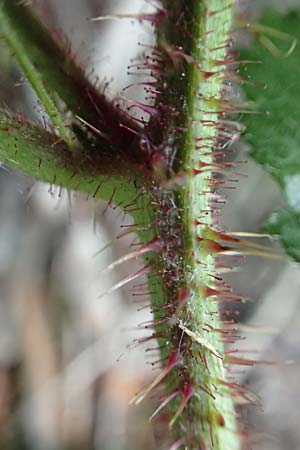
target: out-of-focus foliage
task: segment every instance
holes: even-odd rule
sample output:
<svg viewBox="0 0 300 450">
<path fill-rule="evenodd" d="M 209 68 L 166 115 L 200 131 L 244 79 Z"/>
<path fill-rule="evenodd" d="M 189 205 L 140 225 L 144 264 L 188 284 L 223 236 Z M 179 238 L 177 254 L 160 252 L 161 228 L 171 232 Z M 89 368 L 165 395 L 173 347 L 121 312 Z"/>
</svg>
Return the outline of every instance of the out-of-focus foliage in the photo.
<svg viewBox="0 0 300 450">
<path fill-rule="evenodd" d="M 292 209 L 287 209 L 273 214 L 268 224 L 265 228 L 270 234 L 280 235 L 283 244 L 288 254 L 297 261 L 300 261 L 300 213 Z"/>
<path fill-rule="evenodd" d="M 243 119 L 248 127 L 244 137 L 251 145 L 251 156 L 276 178 L 282 189 L 287 205 L 287 210 L 281 211 L 272 216 L 270 224 L 266 227 L 270 233 L 279 235 L 288 254 L 296 260 L 300 262 L 300 241 L 299 237 L 300 233 L 300 107 L 299 99 L 300 95 L 300 45 L 298 41 L 300 37 L 300 11 L 295 11 L 283 16 L 273 11 L 267 11 L 258 25 L 253 26 L 257 36 L 250 47 L 241 51 L 241 60 L 249 60 L 262 63 L 246 65 L 245 73 L 254 84 L 245 85 L 245 90 L 249 100 L 255 102 L 255 107 L 258 111 L 268 113 L 263 118 L 259 115 L 249 115 Z"/>
</svg>

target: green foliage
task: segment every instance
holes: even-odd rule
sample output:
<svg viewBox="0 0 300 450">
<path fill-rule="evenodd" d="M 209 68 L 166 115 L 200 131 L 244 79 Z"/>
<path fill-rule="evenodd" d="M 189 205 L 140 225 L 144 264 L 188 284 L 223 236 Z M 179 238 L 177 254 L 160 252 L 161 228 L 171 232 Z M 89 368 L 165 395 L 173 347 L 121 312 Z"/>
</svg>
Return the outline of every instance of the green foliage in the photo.
<svg viewBox="0 0 300 450">
<path fill-rule="evenodd" d="M 299 101 L 300 95 L 300 64 L 300 46 L 298 41 L 292 52 L 287 51 L 295 39 L 300 40 L 300 11 L 294 11 L 284 16 L 272 11 L 267 11 L 264 15 L 261 22 L 263 26 L 254 28 L 259 39 L 255 39 L 250 47 L 241 51 L 241 60 L 249 60 L 261 62 L 261 64 L 248 64 L 245 73 L 255 85 L 245 85 L 245 89 L 248 99 L 255 103 L 255 107 L 258 111 L 268 113 L 263 118 L 259 115 L 249 115 L 243 119 L 247 126 L 245 138 L 251 145 L 251 155 L 260 164 L 277 180 L 281 187 L 288 206 L 287 211 L 280 211 L 273 216 L 267 230 L 271 233 L 279 235 L 288 254 L 296 260 L 300 262 L 300 238 L 300 105 Z"/>
<path fill-rule="evenodd" d="M 297 261 L 300 261 L 300 212 L 295 211 L 291 209 L 287 209 L 273 214 L 268 224 L 264 227 L 267 232 L 274 235 L 279 235 L 288 255 Z"/>
</svg>

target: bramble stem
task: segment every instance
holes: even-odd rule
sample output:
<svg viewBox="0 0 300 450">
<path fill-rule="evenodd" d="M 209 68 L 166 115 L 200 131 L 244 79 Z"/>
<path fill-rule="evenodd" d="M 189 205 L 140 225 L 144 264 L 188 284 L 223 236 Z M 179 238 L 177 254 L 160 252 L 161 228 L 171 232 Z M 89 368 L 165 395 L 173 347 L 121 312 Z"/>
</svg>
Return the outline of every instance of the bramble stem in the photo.
<svg viewBox="0 0 300 450">
<path fill-rule="evenodd" d="M 218 354 L 225 355 L 220 333 L 212 331 L 223 329 L 219 316 L 218 305 L 215 296 L 206 297 L 205 290 L 208 286 L 217 289 L 211 275 L 216 274 L 215 265 L 215 253 L 206 247 L 210 242 L 206 236 L 207 228 L 213 225 L 212 199 L 213 189 L 212 181 L 215 177 L 213 165 L 215 159 L 212 153 L 218 141 L 218 130 L 216 125 L 220 123 L 220 115 L 225 64 L 216 65 L 215 61 L 227 61 L 227 45 L 232 25 L 232 0 L 213 0 L 207 3 L 206 15 L 201 14 L 201 5 L 199 9 L 201 20 L 195 21 L 194 32 L 196 39 L 193 54 L 201 69 L 191 68 L 189 75 L 190 87 L 188 101 L 188 115 L 192 120 L 185 142 L 186 150 L 185 164 L 187 176 L 186 188 L 182 195 L 185 214 L 185 239 L 190 247 L 189 254 L 186 259 L 186 267 L 192 268 L 187 275 L 190 280 L 191 297 L 182 318 L 184 324 L 194 332 L 205 337 Z M 207 386 L 215 400 L 204 392 L 199 391 L 192 405 L 196 420 L 208 419 L 204 426 L 205 442 L 210 440 L 211 426 L 215 450 L 229 449 L 234 450 L 239 448 L 239 440 L 236 431 L 234 407 L 230 392 L 219 382 L 226 381 L 225 357 L 216 357 L 209 349 L 202 345 L 202 351 L 205 356 L 207 368 L 203 364 L 196 364 L 194 358 L 188 358 L 194 383 Z M 207 78 L 205 74 L 217 73 Z M 196 176 L 193 169 L 200 171 Z M 201 138 L 201 146 L 196 138 Z M 199 439 L 202 432 L 198 431 Z"/>
<path fill-rule="evenodd" d="M 158 197 L 164 197 L 164 210 L 167 203 L 177 205 L 178 211 L 182 208 L 183 214 L 177 214 L 177 229 L 182 225 L 183 241 L 179 235 L 172 251 L 165 251 L 162 264 L 165 281 L 166 304 L 178 302 L 179 292 L 186 292 L 187 298 L 184 306 L 173 310 L 173 318 L 164 326 L 157 326 L 157 335 L 168 335 L 168 345 L 162 349 L 162 359 L 174 351 L 178 352 L 181 362 L 171 370 L 167 380 L 169 394 L 179 389 L 182 395 L 170 403 L 170 412 L 173 418 L 170 422 L 178 438 L 185 437 L 184 444 L 188 449 L 205 448 L 238 450 L 240 446 L 236 423 L 236 416 L 231 394 L 226 385 L 226 362 L 221 334 L 222 325 L 219 315 L 217 292 L 214 241 L 210 232 L 214 221 L 213 202 L 215 171 L 213 153 L 219 141 L 218 130 L 223 113 L 222 92 L 224 85 L 229 36 L 232 27 L 233 7 L 231 0 L 211 0 L 175 1 L 164 0 L 166 14 L 163 23 L 158 26 L 157 44 L 161 52 L 168 61 L 163 67 L 164 71 L 159 88 L 162 92 L 155 105 L 161 112 L 159 136 L 155 124 L 155 119 L 151 119 L 149 128 L 156 140 L 165 145 L 164 159 L 171 172 L 175 171 L 185 181 L 177 193 L 169 189 L 158 189 Z M 180 260 L 180 276 L 176 278 L 169 275 L 176 252 Z M 152 300 L 155 308 L 161 307 L 161 300 L 154 296 Z M 158 233 L 164 241 L 164 230 L 158 220 Z M 155 317 L 159 321 L 163 315 L 159 312 Z M 174 161 L 170 169 L 170 160 Z"/>
</svg>

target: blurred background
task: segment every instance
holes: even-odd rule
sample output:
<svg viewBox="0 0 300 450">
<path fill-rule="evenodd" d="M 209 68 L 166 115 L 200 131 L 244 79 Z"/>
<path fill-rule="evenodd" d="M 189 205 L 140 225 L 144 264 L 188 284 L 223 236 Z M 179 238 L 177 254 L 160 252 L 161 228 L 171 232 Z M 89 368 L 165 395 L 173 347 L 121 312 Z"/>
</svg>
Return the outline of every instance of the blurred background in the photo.
<svg viewBox="0 0 300 450">
<path fill-rule="evenodd" d="M 165 450 L 164 430 L 149 424 L 148 419 L 153 411 L 152 399 L 137 407 L 128 404 L 135 393 L 153 378 L 154 370 L 144 346 L 135 346 L 136 340 L 148 334 L 138 325 L 152 319 L 147 309 L 140 306 L 148 300 L 141 296 L 138 300 L 132 296 L 132 285 L 105 296 L 101 295 L 129 273 L 123 267 L 103 275 L 102 270 L 135 243 L 135 236 L 117 238 L 122 226 L 130 224 L 130 219 L 120 211 L 76 193 L 62 192 L 0 167 L 0 450 Z M 238 373 L 238 378 L 259 396 L 259 405 L 246 412 L 244 420 L 248 422 L 253 450 L 300 450 L 300 313 L 300 268 L 288 260 L 268 260 L 250 257 L 240 263 L 240 271 L 227 277 L 237 291 L 251 299 L 241 306 L 242 331 L 247 338 L 239 346 L 251 350 L 260 359 L 293 360 L 295 364 L 251 367 Z M 140 45 L 153 43 L 152 27 L 128 20 L 93 23 L 88 19 L 102 15 L 151 10 L 151 5 L 141 0 L 33 0 L 37 12 L 52 28 L 61 28 L 70 42 L 75 59 L 85 66 L 91 78 L 109 82 L 108 95 L 113 97 L 136 78 L 127 74 L 127 67 L 142 49 Z M 282 205 L 283 201 L 276 185 L 269 176 L 250 160 L 241 169 L 248 177 L 241 177 L 239 189 L 231 194 L 221 219 L 226 230 L 257 231 L 271 213 Z M 0 47 L 0 102 L 14 111 L 21 111 L 34 120 L 41 114 L 35 97 L 4 48 Z M 242 0 L 240 7 L 250 18 L 258 19 L 265 5 L 274 5 L 282 10 L 300 6 L 300 0 L 283 1 Z M 249 151 L 242 141 L 237 149 L 239 159 Z M 141 97 L 144 91 L 126 90 L 126 96 Z"/>
</svg>

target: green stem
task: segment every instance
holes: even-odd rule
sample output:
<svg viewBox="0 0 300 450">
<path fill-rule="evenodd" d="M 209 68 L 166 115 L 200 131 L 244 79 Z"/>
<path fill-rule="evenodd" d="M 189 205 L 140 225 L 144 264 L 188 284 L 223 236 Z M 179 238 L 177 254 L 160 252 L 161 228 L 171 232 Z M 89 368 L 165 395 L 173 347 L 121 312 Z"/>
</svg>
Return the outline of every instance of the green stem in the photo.
<svg viewBox="0 0 300 450">
<path fill-rule="evenodd" d="M 207 419 L 204 423 L 204 429 L 196 434 L 206 434 L 205 441 L 210 440 L 211 427 L 213 431 L 214 450 L 230 449 L 234 450 L 240 447 L 236 428 L 234 407 L 230 391 L 221 383 L 226 381 L 226 361 L 224 356 L 224 347 L 219 333 L 211 330 L 219 330 L 223 328 L 219 318 L 218 303 L 215 297 L 206 298 L 205 291 L 207 287 L 215 288 L 211 274 L 215 274 L 215 253 L 207 248 L 207 230 L 213 223 L 211 208 L 213 191 L 211 181 L 215 177 L 211 166 L 214 162 L 213 150 L 218 138 L 217 126 L 211 126 L 214 122 L 219 124 L 225 65 L 215 65 L 214 61 L 226 61 L 227 55 L 226 43 L 232 27 L 232 0 L 212 0 L 206 3 L 209 11 L 221 11 L 215 14 L 203 14 L 199 5 L 200 20 L 195 22 L 194 36 L 197 36 L 193 53 L 195 59 L 200 65 L 202 73 L 192 68 L 189 73 L 190 87 L 188 102 L 188 114 L 192 121 L 185 143 L 186 149 L 186 162 L 187 184 L 183 195 L 186 241 L 191 248 L 186 259 L 186 265 L 190 266 L 193 280 L 190 284 L 191 297 L 182 316 L 183 323 L 193 332 L 204 337 L 222 358 L 216 357 L 209 349 L 202 345 L 202 352 L 205 357 L 207 368 L 203 364 L 196 364 L 194 358 L 190 359 L 192 377 L 197 385 L 204 384 L 213 395 L 215 399 L 203 392 L 198 392 L 192 407 L 197 421 Z M 219 72 L 214 76 L 204 77 L 205 72 L 209 74 L 213 72 Z M 201 170 L 204 166 L 204 171 L 195 175 L 193 169 Z M 195 140 L 201 136 L 202 146 Z"/>
<path fill-rule="evenodd" d="M 124 166 L 121 174 L 113 162 L 112 167 L 106 168 L 104 157 L 97 149 L 92 152 L 91 148 L 85 153 L 80 154 L 70 153 L 67 144 L 57 140 L 57 136 L 29 123 L 21 122 L 8 114 L 0 111 L 0 161 L 13 169 L 29 175 L 35 179 L 62 187 L 71 190 L 81 191 L 88 194 L 93 198 L 110 201 L 112 205 L 119 205 L 123 207 L 136 199 L 138 193 L 136 184 L 142 185 L 143 181 L 140 177 L 139 171 Z M 152 213 L 148 206 L 150 199 L 145 195 L 140 197 L 135 201 L 136 209 L 133 213 L 135 221 L 148 224 L 155 219 L 149 219 Z M 141 211 L 145 211 L 145 219 L 142 220 Z"/>
<path fill-rule="evenodd" d="M 58 107 L 54 97 L 54 93 L 51 93 L 44 80 L 40 72 L 37 71 L 35 66 L 33 63 L 29 50 L 20 39 L 19 36 L 11 22 L 11 18 L 8 13 L 6 6 L 6 1 L 2 0 L 0 4 L 0 28 L 6 43 L 13 53 L 26 77 L 40 100 L 62 139 L 67 143 L 70 149 L 78 146 L 78 142 L 75 136 L 66 122 Z"/>
<path fill-rule="evenodd" d="M 177 176 L 185 176 L 184 186 L 176 193 L 166 188 L 158 188 L 157 205 L 161 203 L 160 197 L 164 196 L 164 212 L 168 200 L 170 205 L 175 202 L 179 211 L 183 209 L 183 216 L 177 219 L 177 229 L 182 225 L 183 242 L 178 235 L 174 250 L 165 251 L 160 262 L 165 286 L 160 295 L 164 297 L 165 304 L 174 303 L 173 316 L 165 325 L 158 325 L 156 331 L 160 337 L 159 342 L 163 347 L 161 354 L 163 362 L 173 351 L 178 352 L 181 362 L 172 369 L 166 379 L 168 394 L 179 390 L 182 394 L 170 403 L 171 425 L 185 449 L 204 448 L 218 450 L 238 450 L 240 446 L 236 423 L 236 416 L 231 393 L 226 386 L 226 359 L 220 331 L 223 327 L 219 315 L 218 302 L 215 295 L 207 296 L 208 288 L 215 289 L 216 257 L 212 245 L 210 228 L 213 224 L 212 201 L 214 173 L 214 152 L 218 136 L 218 126 L 223 105 L 221 101 L 226 67 L 227 49 L 233 18 L 232 0 L 205 0 L 175 1 L 165 0 L 163 4 L 169 13 L 158 29 L 158 47 L 168 62 L 164 64 L 160 89 L 162 93 L 158 98 L 156 106 L 161 112 L 161 127 L 158 133 L 155 118 L 150 120 L 149 129 L 154 141 L 164 144 L 166 161 L 174 160 L 168 184 L 172 184 L 172 171 L 177 170 Z M 178 278 L 169 276 L 176 253 L 178 257 L 181 274 Z M 183 290 L 188 293 L 188 299 L 183 307 L 178 308 L 178 298 Z M 160 308 L 163 302 L 155 293 L 152 297 L 154 309 Z M 155 321 L 170 317 L 170 309 L 167 314 L 160 311 L 155 314 Z M 158 219 L 158 234 L 162 241 L 166 240 L 165 232 Z M 186 407 L 181 405 L 190 392 Z M 169 233 L 174 223 L 169 222 Z M 174 151 L 170 159 L 170 146 Z M 188 132 L 177 132 L 185 128 Z M 180 32 L 173 32 L 180 27 Z"/>
</svg>

